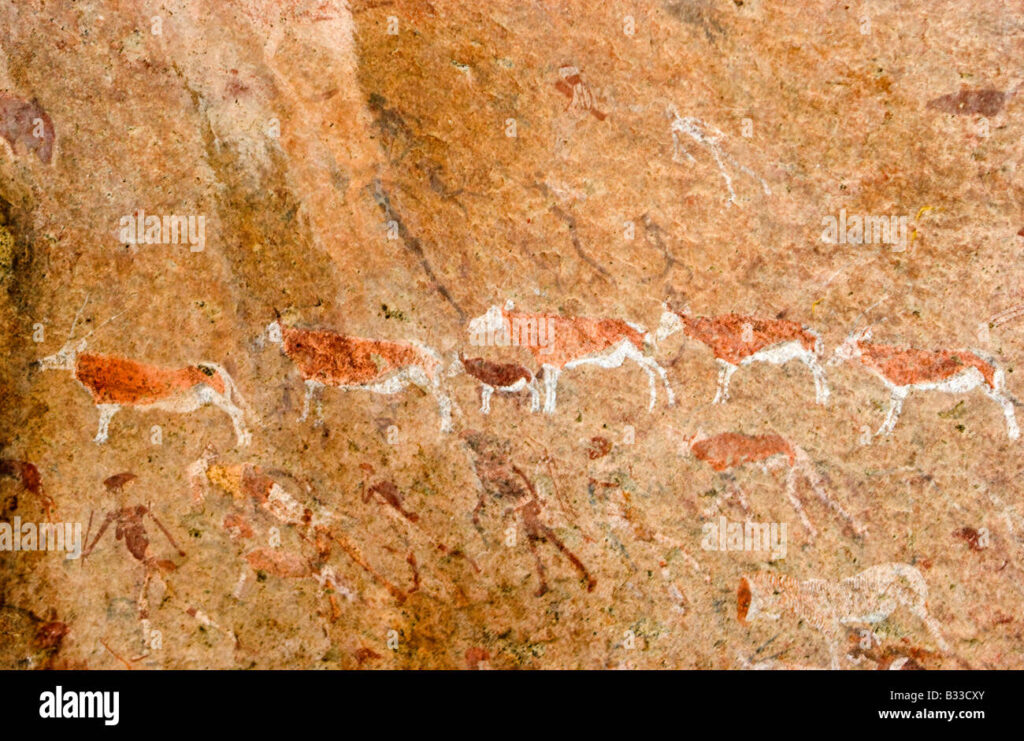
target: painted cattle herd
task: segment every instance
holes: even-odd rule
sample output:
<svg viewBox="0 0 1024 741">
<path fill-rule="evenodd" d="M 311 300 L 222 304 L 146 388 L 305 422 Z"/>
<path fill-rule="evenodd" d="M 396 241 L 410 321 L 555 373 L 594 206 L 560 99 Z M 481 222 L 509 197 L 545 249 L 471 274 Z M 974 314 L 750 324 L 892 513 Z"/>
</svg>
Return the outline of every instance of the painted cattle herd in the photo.
<svg viewBox="0 0 1024 741">
<path fill-rule="evenodd" d="M 718 367 L 718 387 L 711 404 L 728 403 L 730 379 L 738 369 L 758 363 L 780 366 L 796 359 L 811 371 L 817 404 L 826 405 L 831 397 L 825 366 L 854 361 L 882 380 L 891 393 L 889 412 L 876 435 L 892 434 L 908 392 L 930 390 L 959 395 L 978 388 L 1001 406 L 1010 440 L 1019 438 L 1013 399 L 1005 389 L 1004 371 L 980 351 L 924 350 L 871 342 L 871 329 L 855 331 L 826 358 L 821 335 L 797 322 L 735 314 L 700 316 L 666 306 L 655 332 L 625 320 L 525 312 L 508 301 L 469 321 L 470 345 L 523 346 L 536 362 L 533 369 L 501 358 L 467 357 L 463 348 L 448 357 L 416 341 L 359 338 L 323 328 L 303 328 L 285 322 L 279 313 L 256 340 L 255 348 L 278 347 L 305 384 L 304 403 L 296 421 L 324 425 L 322 393 L 326 387 L 392 396 L 414 386 L 435 400 L 442 434 L 456 432 L 455 418 L 464 418 L 452 390 L 453 379 L 465 375 L 479 384 L 482 416 L 490 414 L 492 394 L 530 394 L 529 412 L 557 413 L 557 386 L 562 374 L 587 365 L 612 370 L 631 360 L 648 375 L 648 410 L 653 410 L 662 385 L 668 407 L 676 405 L 676 393 L 657 357 L 658 347 L 677 331 L 711 350 Z M 351 600 L 354 594 L 327 561 L 336 547 L 400 603 L 421 586 L 415 548 L 407 554 L 412 586 L 393 584 L 335 525 L 338 516 L 320 505 L 303 504 L 284 486 L 305 480 L 283 471 L 267 471 L 251 463 L 225 463 L 210 447 L 189 469 L 194 505 L 200 506 L 211 489 L 229 494 L 237 509 L 222 524 L 234 536 L 252 537 L 252 516 L 261 512 L 279 527 L 293 529 L 307 545 L 304 552 L 263 546 L 249 548 L 233 594 L 238 598 L 258 574 L 315 581 L 328 600 L 331 620 L 339 616 L 338 596 Z M 107 443 L 112 419 L 120 409 L 188 414 L 210 404 L 228 415 L 239 449 L 250 445 L 260 422 L 228 372 L 219 364 L 203 360 L 168 369 L 125 357 L 87 352 L 87 340 L 71 338 L 60 350 L 33 363 L 40 370 L 67 370 L 90 395 L 100 415 L 95 444 Z M 927 586 L 921 573 L 910 564 L 880 564 L 843 581 L 799 580 L 767 571 L 742 577 L 736 594 L 738 618 L 742 624 L 791 612 L 825 636 L 833 669 L 840 666 L 841 625 L 881 621 L 901 605 L 921 619 L 942 652 L 949 648 L 926 605 Z M 679 455 L 690 455 L 723 476 L 748 465 L 785 471 L 785 496 L 813 543 L 819 529 L 809 519 L 798 493 L 802 481 L 852 538 L 867 538 L 867 528 L 830 495 L 814 461 L 800 446 L 776 434 L 706 433 L 700 429 L 673 432 Z M 529 476 L 510 458 L 507 441 L 463 427 L 460 434 L 480 486 L 480 498 L 471 518 L 486 546 L 479 516 L 488 500 L 498 501 L 515 513 L 536 561 L 539 597 L 548 591 L 545 566 L 536 544 L 547 543 L 571 563 L 586 590 L 593 590 L 598 581 L 569 546 L 543 519 L 543 502 Z M 139 620 L 147 621 L 147 591 L 153 578 L 165 581 L 176 565 L 152 557 L 142 519 L 149 516 L 169 540 L 172 536 L 147 507 L 126 505 L 121 488 L 136 477 L 124 473 L 106 481 L 119 505 L 109 513 L 83 555 L 88 555 L 111 523 L 146 573 L 138 602 Z M 388 479 L 371 484 L 368 476 L 362 501 L 377 500 L 391 519 L 436 552 L 465 558 L 477 573 L 480 569 L 466 554 L 433 538 L 420 526 L 418 515 L 404 508 L 401 491 Z M 4 461 L 4 472 L 23 479 L 26 490 L 42 492 L 37 469 L 23 461 Z M 632 519 L 628 492 L 612 519 L 638 532 L 651 530 Z M 188 606 L 188 615 L 238 640 L 199 610 Z M 736 494 L 749 523 L 750 505 L 732 486 L 728 498 Z M 703 568 L 683 548 L 687 561 L 701 573 Z M 321 501 L 306 483 L 306 498 Z"/>
<path fill-rule="evenodd" d="M 493 392 L 531 392 L 531 412 L 539 408 L 537 380 L 544 384 L 543 413 L 556 413 L 558 381 L 563 372 L 589 365 L 615 370 L 631 359 L 649 376 L 649 411 L 655 408 L 660 380 L 669 406 L 675 405 L 675 394 L 664 369 L 652 356 L 659 344 L 678 331 L 710 348 L 720 369 L 713 405 L 727 403 L 731 378 L 739 368 L 760 362 L 779 366 L 798 359 L 813 375 L 816 403 L 826 405 L 830 396 L 822 340 L 817 332 L 793 321 L 731 314 L 706 317 L 666 308 L 655 333 L 625 320 L 516 311 L 511 300 L 468 322 L 471 337 L 503 338 L 497 345 L 519 344 L 533 355 L 538 369 L 480 358 L 467 359 L 461 349 L 447 362 L 439 352 L 418 342 L 360 338 L 321 328 L 307 329 L 282 324 L 279 317 L 269 324 L 260 338 L 278 346 L 298 370 L 306 387 L 301 421 L 306 421 L 314 404 L 318 425 L 323 424 L 322 393 L 325 387 L 393 395 L 413 386 L 436 398 L 441 432 L 453 432 L 453 414 L 460 412 L 449 387 L 451 378 L 465 373 L 481 383 L 481 412 L 488 415 Z M 35 362 L 41 370 L 67 370 L 89 392 L 101 415 L 95 443 L 107 442 L 111 418 L 123 407 L 187 413 L 212 404 L 229 415 L 239 446 L 248 446 L 252 438 L 245 421 L 256 417 L 226 370 L 215 362 L 203 361 L 176 368 L 157 367 L 134 359 L 87 353 L 87 339 L 71 339 L 58 351 Z M 907 397 L 912 390 L 962 394 L 978 388 L 1000 405 L 1010 440 L 1019 439 L 1014 400 L 1005 389 L 1005 372 L 981 350 L 928 350 L 870 342 L 871 328 L 851 333 L 826 363 L 858 362 L 884 382 L 891 393 L 890 408 L 877 436 L 891 434 Z M 540 341 L 540 333 L 515 329 L 548 326 L 546 341 Z"/>
</svg>

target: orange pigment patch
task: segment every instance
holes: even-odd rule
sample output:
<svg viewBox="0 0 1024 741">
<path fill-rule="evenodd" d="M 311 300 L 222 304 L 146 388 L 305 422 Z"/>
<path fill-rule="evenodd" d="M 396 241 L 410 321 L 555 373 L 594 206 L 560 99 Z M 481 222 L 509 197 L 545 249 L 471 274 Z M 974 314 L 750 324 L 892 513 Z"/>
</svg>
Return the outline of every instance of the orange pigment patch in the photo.
<svg viewBox="0 0 1024 741">
<path fill-rule="evenodd" d="M 786 320 L 769 320 L 735 314 L 728 314 L 715 317 L 695 317 L 679 315 L 684 322 L 686 334 L 711 348 L 715 356 L 737 366 L 745 358 L 767 348 L 784 342 L 797 341 L 809 352 L 815 352 L 817 338 L 798 323 Z M 744 333 L 750 340 L 744 342 Z"/>
<path fill-rule="evenodd" d="M 406 344 L 350 337 L 326 330 L 302 330 L 291 328 L 282 328 L 285 353 L 296 365 L 306 380 L 314 380 L 327 385 L 356 385 L 370 383 L 393 371 L 403 367 L 418 365 L 432 375 L 432 364 L 426 364 L 422 355 L 415 347 Z"/>
<path fill-rule="evenodd" d="M 902 386 L 925 382 L 937 382 L 946 380 L 971 367 L 978 369 L 990 387 L 994 387 L 994 378 L 995 370 L 992 365 L 972 353 L 940 350 L 934 351 L 859 342 L 858 347 L 861 352 L 861 362 L 878 371 L 895 384 Z"/>
<path fill-rule="evenodd" d="M 608 349 L 623 340 L 628 340 L 639 350 L 643 351 L 643 335 L 621 320 L 584 317 L 564 317 L 552 314 L 535 314 L 523 312 L 502 312 L 511 327 L 554 325 L 553 343 L 547 347 L 532 346 L 528 348 L 538 362 L 561 368 L 567 363 Z"/>
<path fill-rule="evenodd" d="M 163 368 L 113 356 L 82 354 L 77 357 L 74 376 L 90 390 L 96 403 L 132 405 L 151 403 L 172 396 L 176 393 L 204 384 L 221 394 L 225 393 L 224 382 L 212 368 L 205 369 L 201 366 L 191 366 L 179 369 Z"/>
<path fill-rule="evenodd" d="M 230 513 L 224 517 L 223 525 L 223 529 L 231 533 L 237 537 L 248 538 L 252 538 L 254 534 L 246 519 L 240 515 L 234 513 Z"/>
<path fill-rule="evenodd" d="M 745 578 L 741 578 L 737 593 L 737 617 L 740 623 L 745 624 L 747 615 L 752 601 L 752 596 L 749 581 Z"/>
<path fill-rule="evenodd" d="M 245 557 L 247 561 L 254 570 L 263 571 L 276 576 L 288 578 L 296 578 L 308 576 L 312 573 L 307 562 L 298 556 L 282 551 L 270 548 L 260 548 L 247 553 Z"/>
<path fill-rule="evenodd" d="M 717 471 L 723 471 L 745 463 L 764 460 L 778 454 L 785 455 L 792 465 L 795 459 L 795 454 L 788 442 L 778 435 L 774 434 L 755 436 L 729 432 L 720 434 L 698 441 L 691 446 L 696 458 L 708 463 Z"/>
</svg>

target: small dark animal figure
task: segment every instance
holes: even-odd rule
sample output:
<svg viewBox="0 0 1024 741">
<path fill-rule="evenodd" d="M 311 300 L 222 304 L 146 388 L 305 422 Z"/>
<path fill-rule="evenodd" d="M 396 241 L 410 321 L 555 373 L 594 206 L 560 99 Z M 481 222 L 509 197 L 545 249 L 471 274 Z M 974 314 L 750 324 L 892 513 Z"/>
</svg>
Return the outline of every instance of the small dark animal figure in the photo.
<svg viewBox="0 0 1024 741">
<path fill-rule="evenodd" d="M 458 363 L 467 374 L 480 381 L 482 385 L 481 394 L 482 401 L 481 412 L 488 415 L 490 411 L 490 399 L 495 390 L 507 393 L 516 393 L 528 389 L 531 396 L 531 412 L 539 410 L 539 395 L 534 374 L 525 367 L 512 363 L 496 363 L 480 358 L 466 358 L 460 353 Z"/>
</svg>

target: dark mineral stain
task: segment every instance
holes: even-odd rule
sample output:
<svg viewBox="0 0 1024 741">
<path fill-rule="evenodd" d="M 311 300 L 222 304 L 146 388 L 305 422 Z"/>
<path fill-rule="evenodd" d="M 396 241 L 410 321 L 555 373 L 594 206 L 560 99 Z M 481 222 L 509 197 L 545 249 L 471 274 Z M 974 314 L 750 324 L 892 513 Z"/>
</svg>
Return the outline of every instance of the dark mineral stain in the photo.
<svg viewBox="0 0 1024 741">
<path fill-rule="evenodd" d="M 970 549 L 976 551 L 984 550 L 984 547 L 979 544 L 981 533 L 973 528 L 969 527 L 964 527 L 954 532 L 954 536 L 968 544 Z"/>
<path fill-rule="evenodd" d="M 970 115 L 979 114 L 989 117 L 994 116 L 1002 110 L 1008 95 L 1004 92 L 993 89 L 965 89 L 957 93 L 945 95 L 931 100 L 927 103 L 927 108 L 955 115 Z"/>
<path fill-rule="evenodd" d="M 680 21 L 700 28 L 709 42 L 715 41 L 717 37 L 725 36 L 725 30 L 719 21 L 713 3 L 709 0 L 668 0 L 662 4 L 665 10 L 671 15 Z"/>
<path fill-rule="evenodd" d="M 465 321 L 466 314 L 447 288 L 438 278 L 419 240 L 410 233 L 405 224 L 392 207 L 391 199 L 383 189 L 380 180 L 375 180 L 373 191 L 373 197 L 387 220 L 395 222 L 400 240 L 404 247 L 417 259 L 423 271 L 435 289 L 455 311 L 461 321 Z"/>
<path fill-rule="evenodd" d="M 28 101 L 6 94 L 0 94 L 0 136 L 7 140 L 16 155 L 18 150 L 17 144 L 21 144 L 27 152 L 35 152 L 40 161 L 46 164 L 51 164 L 55 135 L 52 120 L 36 100 Z"/>
<path fill-rule="evenodd" d="M 596 436 L 591 438 L 587 452 L 588 456 L 591 460 L 597 459 L 608 455 L 612 448 L 611 442 L 606 438 L 600 436 Z"/>
</svg>

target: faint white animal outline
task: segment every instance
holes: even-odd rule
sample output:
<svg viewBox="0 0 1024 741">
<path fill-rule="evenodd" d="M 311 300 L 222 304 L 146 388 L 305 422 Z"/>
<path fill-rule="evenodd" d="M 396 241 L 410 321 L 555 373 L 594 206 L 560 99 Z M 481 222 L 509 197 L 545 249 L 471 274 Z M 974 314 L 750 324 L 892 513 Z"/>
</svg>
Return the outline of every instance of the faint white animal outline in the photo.
<svg viewBox="0 0 1024 741">
<path fill-rule="evenodd" d="M 833 669 L 840 669 L 839 650 L 843 626 L 852 623 L 874 624 L 884 621 L 900 606 L 905 606 L 922 621 L 942 651 L 947 652 L 949 647 L 940 630 L 940 625 L 927 611 L 927 584 L 917 567 L 901 563 L 887 563 L 871 567 L 853 576 L 837 581 L 814 579 L 799 581 L 789 576 L 766 573 L 742 576 L 737 592 L 738 618 L 742 625 L 760 618 L 778 620 L 787 609 L 820 632 L 827 643 Z"/>
</svg>

